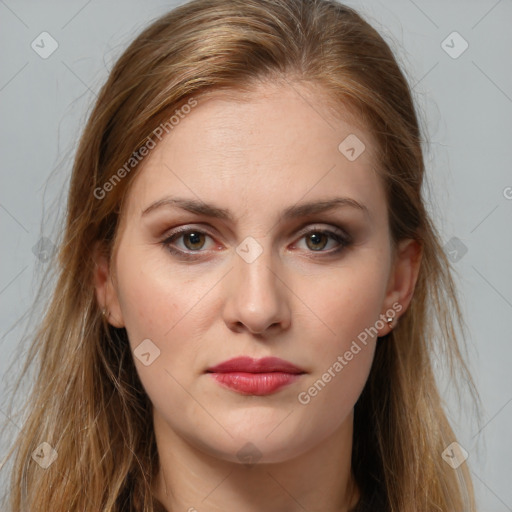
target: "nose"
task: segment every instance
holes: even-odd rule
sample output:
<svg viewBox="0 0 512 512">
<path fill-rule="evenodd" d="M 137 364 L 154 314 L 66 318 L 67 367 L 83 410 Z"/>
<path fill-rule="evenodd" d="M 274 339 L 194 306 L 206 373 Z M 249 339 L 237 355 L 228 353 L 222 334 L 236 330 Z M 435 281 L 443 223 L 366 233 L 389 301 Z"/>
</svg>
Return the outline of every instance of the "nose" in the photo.
<svg viewBox="0 0 512 512">
<path fill-rule="evenodd" d="M 290 326 L 291 315 L 289 304 L 289 290 L 276 265 L 273 265 L 271 250 L 266 247 L 256 260 L 248 262 L 236 254 L 234 258 L 234 268 L 228 275 L 228 280 L 226 288 L 226 300 L 223 313 L 225 321 L 229 328 L 237 332 L 246 330 L 252 334 L 265 334 L 270 330 L 285 330 Z"/>
</svg>

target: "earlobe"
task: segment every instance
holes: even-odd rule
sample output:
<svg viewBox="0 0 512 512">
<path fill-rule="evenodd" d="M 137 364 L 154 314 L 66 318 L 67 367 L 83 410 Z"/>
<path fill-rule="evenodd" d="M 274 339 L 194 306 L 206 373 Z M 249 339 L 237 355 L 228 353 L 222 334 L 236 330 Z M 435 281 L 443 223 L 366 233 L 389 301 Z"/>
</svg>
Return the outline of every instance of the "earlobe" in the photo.
<svg viewBox="0 0 512 512">
<path fill-rule="evenodd" d="M 121 310 L 119 303 L 116 289 L 112 277 L 108 255 L 102 249 L 100 242 L 97 242 L 93 251 L 94 267 L 94 284 L 96 292 L 97 301 L 104 317 L 109 323 L 115 327 L 124 327 L 124 323 Z"/>
<path fill-rule="evenodd" d="M 382 330 L 381 336 L 387 334 L 396 326 L 400 316 L 404 314 L 411 302 L 418 277 L 421 263 L 422 249 L 420 242 L 412 239 L 407 239 L 399 242 L 396 251 L 388 283 L 388 287 L 382 313 L 386 318 L 386 325 Z"/>
</svg>

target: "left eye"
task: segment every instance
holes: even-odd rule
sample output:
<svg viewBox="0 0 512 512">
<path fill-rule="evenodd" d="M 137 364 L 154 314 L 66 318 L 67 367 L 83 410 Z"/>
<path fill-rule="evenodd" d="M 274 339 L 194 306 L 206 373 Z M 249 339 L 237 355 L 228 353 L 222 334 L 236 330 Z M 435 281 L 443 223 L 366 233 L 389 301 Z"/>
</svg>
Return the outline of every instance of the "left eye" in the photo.
<svg viewBox="0 0 512 512">
<path fill-rule="evenodd" d="M 329 239 L 333 240 L 340 246 L 345 246 L 348 244 L 348 240 L 343 236 L 337 233 L 327 230 L 312 230 L 302 236 L 301 239 L 304 238 L 306 242 L 306 246 L 314 252 L 321 252 L 325 249 L 328 244 Z"/>
</svg>

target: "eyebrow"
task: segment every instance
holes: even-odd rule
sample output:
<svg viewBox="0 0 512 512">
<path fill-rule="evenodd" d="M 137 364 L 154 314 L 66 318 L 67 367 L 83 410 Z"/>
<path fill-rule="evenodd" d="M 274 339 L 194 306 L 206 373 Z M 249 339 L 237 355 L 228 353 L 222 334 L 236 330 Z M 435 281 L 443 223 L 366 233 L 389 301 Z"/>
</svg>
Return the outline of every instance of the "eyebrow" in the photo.
<svg viewBox="0 0 512 512">
<path fill-rule="evenodd" d="M 349 197 L 337 197 L 328 199 L 313 201 L 294 205 L 286 208 L 280 216 L 281 221 L 294 219 L 320 213 L 326 212 L 341 207 L 351 207 L 359 210 L 369 215 L 368 208 L 363 204 Z M 140 216 L 145 216 L 151 212 L 164 207 L 177 207 L 192 213 L 220 219 L 235 222 L 234 216 L 229 210 L 197 200 L 175 197 L 164 197 L 145 208 Z"/>
</svg>

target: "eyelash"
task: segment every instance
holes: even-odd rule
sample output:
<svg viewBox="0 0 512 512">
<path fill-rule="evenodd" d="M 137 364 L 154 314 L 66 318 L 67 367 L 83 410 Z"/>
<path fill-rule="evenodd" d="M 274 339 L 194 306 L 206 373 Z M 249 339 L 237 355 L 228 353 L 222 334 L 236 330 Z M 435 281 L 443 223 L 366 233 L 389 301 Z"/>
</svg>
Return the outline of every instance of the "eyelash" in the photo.
<svg viewBox="0 0 512 512">
<path fill-rule="evenodd" d="M 201 250 L 188 252 L 176 248 L 171 245 L 174 241 L 184 235 L 191 233 L 203 234 L 213 238 L 209 233 L 199 229 L 188 227 L 176 230 L 166 237 L 161 243 L 171 254 L 190 260 L 199 258 L 202 252 Z M 326 251 L 322 250 L 316 251 L 310 250 L 311 253 L 317 253 L 321 256 L 312 256 L 315 257 L 326 257 L 336 255 L 351 245 L 352 241 L 351 237 L 347 234 L 339 233 L 328 229 L 314 228 L 302 233 L 300 239 L 302 239 L 311 234 L 325 234 L 340 244 L 337 248 Z"/>
</svg>

